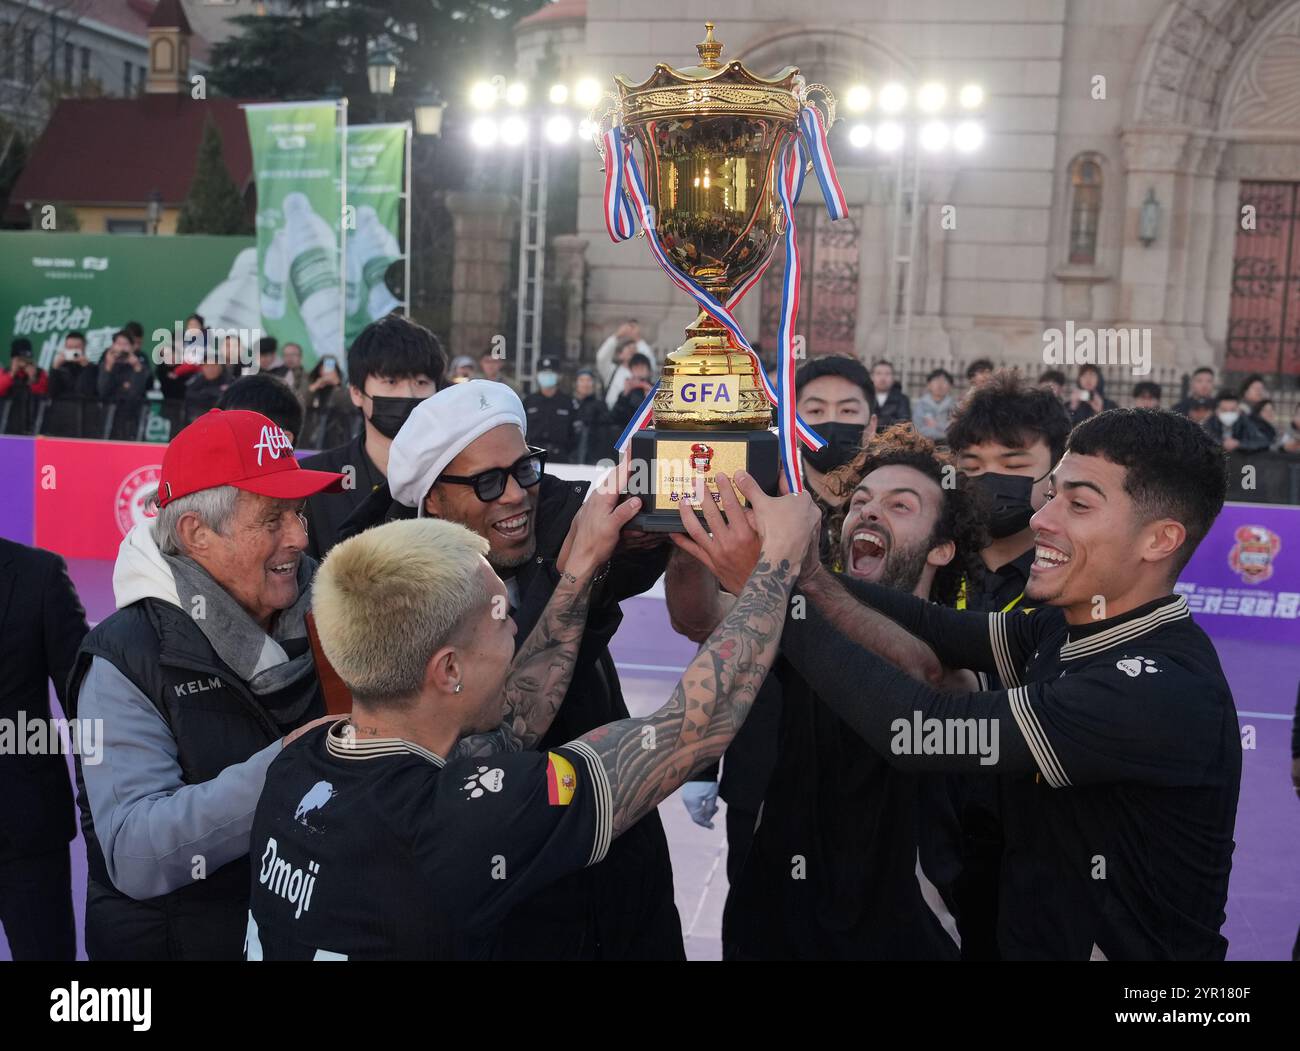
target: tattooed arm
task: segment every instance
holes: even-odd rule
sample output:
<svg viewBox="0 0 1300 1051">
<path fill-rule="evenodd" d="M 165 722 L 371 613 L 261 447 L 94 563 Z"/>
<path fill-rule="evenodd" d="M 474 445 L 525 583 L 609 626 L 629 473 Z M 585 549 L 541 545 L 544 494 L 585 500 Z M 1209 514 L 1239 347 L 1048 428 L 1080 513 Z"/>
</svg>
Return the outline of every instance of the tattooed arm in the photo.
<svg viewBox="0 0 1300 1051">
<path fill-rule="evenodd" d="M 566 556 L 559 583 L 534 628 L 514 658 L 504 688 L 504 718 L 501 730 L 524 748 L 533 748 L 550 726 L 569 687 L 585 629 L 595 574 L 607 563 L 620 537 L 620 532 L 641 508 L 638 497 L 619 503 L 620 491 L 626 485 L 626 469 L 624 465 L 590 496 L 573 519 L 565 544 Z M 484 754 L 477 747 L 471 747 L 468 754 Z"/>
<path fill-rule="evenodd" d="M 585 630 L 595 568 L 583 569 L 581 577 L 565 570 L 540 619 L 515 657 L 504 687 L 505 701 L 504 725 L 525 749 L 534 747 L 548 729 L 570 685 L 579 649 Z"/>
<path fill-rule="evenodd" d="M 743 722 L 776 655 L 791 588 L 820 517 L 807 494 L 767 498 L 747 474 L 737 475 L 736 484 L 753 507 L 763 544 L 758 563 L 732 607 L 684 673 L 667 704 L 649 717 L 623 720 L 599 727 L 575 741 L 576 749 L 594 757 L 603 767 L 612 798 L 614 836 L 622 833 L 686 781 L 692 773 L 721 756 Z"/>
</svg>

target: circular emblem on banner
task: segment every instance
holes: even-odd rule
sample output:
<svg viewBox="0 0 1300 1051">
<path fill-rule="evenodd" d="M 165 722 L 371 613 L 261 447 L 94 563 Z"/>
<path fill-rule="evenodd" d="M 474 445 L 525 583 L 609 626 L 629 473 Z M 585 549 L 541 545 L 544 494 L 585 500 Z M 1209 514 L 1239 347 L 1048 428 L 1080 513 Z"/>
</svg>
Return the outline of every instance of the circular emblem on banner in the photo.
<svg viewBox="0 0 1300 1051">
<path fill-rule="evenodd" d="M 119 487 L 114 502 L 114 508 L 117 524 L 124 537 L 133 527 L 151 517 L 145 510 L 144 499 L 158 484 L 161 473 L 161 465 L 154 464 L 138 468 L 126 476 Z"/>
</svg>

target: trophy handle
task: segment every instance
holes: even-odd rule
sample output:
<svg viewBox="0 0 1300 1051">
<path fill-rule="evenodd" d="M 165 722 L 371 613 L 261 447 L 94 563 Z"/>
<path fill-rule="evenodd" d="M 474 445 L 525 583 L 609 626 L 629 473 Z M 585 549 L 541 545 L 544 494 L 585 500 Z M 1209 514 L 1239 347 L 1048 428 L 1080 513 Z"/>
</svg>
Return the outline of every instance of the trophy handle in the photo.
<svg viewBox="0 0 1300 1051">
<path fill-rule="evenodd" d="M 825 85 L 818 83 L 805 85 L 799 97 L 801 102 L 806 105 L 817 105 L 812 97 L 814 93 L 820 96 L 821 108 L 823 112 L 826 131 L 830 131 L 836 121 L 837 104 L 833 92 Z"/>
<path fill-rule="evenodd" d="M 588 119 L 594 129 L 593 142 L 603 162 L 605 161 L 604 135 L 613 124 L 621 121 L 622 113 L 621 100 L 614 92 L 608 91 L 602 94 L 601 98 L 588 114 Z M 604 108 L 600 108 L 603 102 Z"/>
</svg>

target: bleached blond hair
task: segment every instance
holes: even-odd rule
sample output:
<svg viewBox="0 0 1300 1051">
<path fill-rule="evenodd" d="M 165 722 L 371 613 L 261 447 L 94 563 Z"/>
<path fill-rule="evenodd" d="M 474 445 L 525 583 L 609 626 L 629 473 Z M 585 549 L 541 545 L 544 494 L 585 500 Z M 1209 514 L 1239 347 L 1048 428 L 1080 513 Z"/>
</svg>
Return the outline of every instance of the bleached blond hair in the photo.
<svg viewBox="0 0 1300 1051">
<path fill-rule="evenodd" d="M 464 629 L 489 600 L 480 571 L 489 542 L 465 527 L 444 520 L 425 518 L 387 523 L 354 536 L 331 549 L 315 578 L 312 605 L 323 653 L 357 700 L 371 704 L 394 704 L 414 697 L 420 691 L 429 659 L 460 629 Z"/>
</svg>

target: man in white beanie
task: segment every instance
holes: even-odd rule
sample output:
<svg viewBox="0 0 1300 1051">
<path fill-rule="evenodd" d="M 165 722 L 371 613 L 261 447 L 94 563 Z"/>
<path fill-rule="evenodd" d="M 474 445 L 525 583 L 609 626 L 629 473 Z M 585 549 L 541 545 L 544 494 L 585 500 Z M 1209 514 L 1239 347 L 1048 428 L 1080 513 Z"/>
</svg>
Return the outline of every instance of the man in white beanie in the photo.
<svg viewBox="0 0 1300 1051">
<path fill-rule="evenodd" d="M 590 483 L 564 481 L 545 473 L 545 453 L 526 444 L 527 415 L 517 394 L 504 384 L 478 379 L 448 386 L 417 406 L 394 440 L 388 462 L 388 491 L 380 488 L 343 527 L 341 539 L 387 519 L 416 516 L 434 517 L 462 524 L 489 541 L 487 560 L 505 583 L 519 643 L 530 634 L 560 580 L 566 557 L 565 540 Z M 672 872 L 666 840 L 657 811 L 653 810 L 619 839 L 601 864 L 563 879 L 516 909 L 504 928 L 503 953 L 515 959 L 685 959 L 680 924 L 673 898 Z M 623 617 L 618 602 L 647 590 L 663 572 L 670 549 L 665 545 L 641 547 L 624 542 L 596 578 L 584 637 L 569 690 L 548 732 L 536 747 L 547 750 L 628 714 L 608 644 Z"/>
</svg>

